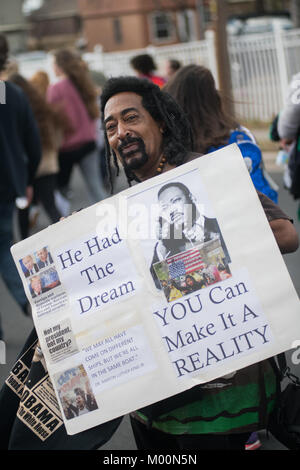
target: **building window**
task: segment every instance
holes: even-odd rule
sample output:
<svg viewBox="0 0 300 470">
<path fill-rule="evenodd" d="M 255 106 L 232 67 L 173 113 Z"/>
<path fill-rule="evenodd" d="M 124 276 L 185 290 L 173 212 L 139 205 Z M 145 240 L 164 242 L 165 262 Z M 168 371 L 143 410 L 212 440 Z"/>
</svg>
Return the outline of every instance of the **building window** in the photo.
<svg viewBox="0 0 300 470">
<path fill-rule="evenodd" d="M 170 13 L 161 12 L 157 12 L 150 15 L 151 31 L 152 41 L 158 43 L 170 42 L 175 39 L 175 35 L 173 19 Z"/>
<path fill-rule="evenodd" d="M 118 44 L 120 44 L 123 40 L 122 30 L 121 25 L 121 20 L 118 18 L 114 18 L 113 21 L 113 25 L 114 41 Z"/>
</svg>

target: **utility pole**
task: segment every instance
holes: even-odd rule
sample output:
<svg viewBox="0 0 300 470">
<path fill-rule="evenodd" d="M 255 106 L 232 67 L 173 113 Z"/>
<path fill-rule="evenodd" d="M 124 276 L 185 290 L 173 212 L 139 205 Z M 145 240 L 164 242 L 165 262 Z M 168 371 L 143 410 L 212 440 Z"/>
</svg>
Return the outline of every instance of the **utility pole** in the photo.
<svg viewBox="0 0 300 470">
<path fill-rule="evenodd" d="M 199 39 L 202 40 L 204 39 L 205 35 L 205 14 L 204 9 L 203 0 L 196 0 L 196 8 L 199 32 Z"/>
<path fill-rule="evenodd" d="M 215 5 L 215 22 L 214 20 L 215 27 L 216 49 L 217 61 L 218 69 L 219 89 L 222 94 L 223 101 L 225 110 L 230 114 L 233 115 L 234 111 L 232 96 L 232 90 L 231 77 L 230 64 L 227 43 L 227 32 L 226 27 L 228 16 L 227 0 L 214 0 Z"/>
<path fill-rule="evenodd" d="M 290 0 L 290 8 L 291 18 L 293 22 L 293 24 L 295 28 L 299 28 L 300 26 L 300 7 L 299 0 Z"/>
</svg>

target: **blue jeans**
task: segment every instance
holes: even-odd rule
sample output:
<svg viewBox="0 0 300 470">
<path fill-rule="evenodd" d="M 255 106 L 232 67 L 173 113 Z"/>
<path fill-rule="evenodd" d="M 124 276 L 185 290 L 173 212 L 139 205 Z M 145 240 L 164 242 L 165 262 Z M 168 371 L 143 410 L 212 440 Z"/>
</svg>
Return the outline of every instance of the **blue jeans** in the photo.
<svg viewBox="0 0 300 470">
<path fill-rule="evenodd" d="M 13 202 L 0 202 L 0 273 L 8 289 L 13 297 L 23 310 L 28 302 L 24 291 L 23 285 L 13 259 L 10 250 L 13 240 L 13 217 L 15 206 Z"/>
</svg>

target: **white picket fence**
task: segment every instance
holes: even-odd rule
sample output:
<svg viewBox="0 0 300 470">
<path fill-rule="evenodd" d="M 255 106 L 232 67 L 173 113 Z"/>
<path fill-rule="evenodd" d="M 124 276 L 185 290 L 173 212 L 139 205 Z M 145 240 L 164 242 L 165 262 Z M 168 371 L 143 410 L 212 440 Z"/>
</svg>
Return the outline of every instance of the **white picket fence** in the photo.
<svg viewBox="0 0 300 470">
<path fill-rule="evenodd" d="M 228 47 L 231 70 L 232 88 L 236 114 L 241 120 L 255 120 L 269 122 L 283 105 L 288 84 L 293 74 L 300 71 L 300 30 L 283 31 L 276 27 L 274 33 L 233 37 L 228 38 Z M 205 40 L 160 47 L 149 46 L 149 48 L 111 53 L 105 53 L 99 48 L 92 53 L 87 53 L 83 56 L 91 69 L 102 71 L 108 77 L 122 75 L 133 75 L 133 71 L 130 66 L 130 59 L 138 54 L 147 52 L 153 56 L 161 71 L 167 59 L 176 58 L 186 65 L 193 63 L 203 65 L 211 69 L 218 85 L 217 67 L 213 32 L 208 30 Z M 20 71 L 28 78 L 37 70 L 43 69 L 49 73 L 51 80 L 55 79 L 53 75 L 51 57 L 42 53 L 37 53 L 19 56 Z"/>
</svg>

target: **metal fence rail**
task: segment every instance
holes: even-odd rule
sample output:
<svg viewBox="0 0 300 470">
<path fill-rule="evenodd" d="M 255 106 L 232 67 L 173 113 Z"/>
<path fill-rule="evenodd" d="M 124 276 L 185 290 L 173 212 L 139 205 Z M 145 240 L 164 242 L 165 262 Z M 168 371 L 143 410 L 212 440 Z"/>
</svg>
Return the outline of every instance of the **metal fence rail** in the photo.
<svg viewBox="0 0 300 470">
<path fill-rule="evenodd" d="M 283 104 L 288 84 L 294 74 L 300 71 L 300 30 L 283 31 L 277 28 L 272 33 L 234 37 L 229 37 L 228 42 L 229 61 L 231 65 L 232 88 L 236 115 L 243 120 L 254 120 L 270 122 L 274 115 L 278 113 Z M 211 69 L 218 85 L 219 81 L 218 77 L 213 32 L 208 31 L 204 40 L 169 46 L 159 47 L 150 46 L 146 49 L 142 49 L 111 53 L 103 53 L 99 47 L 94 53 L 87 53 L 83 55 L 90 68 L 102 71 L 107 77 L 122 75 L 132 75 L 133 71 L 130 66 L 130 59 L 137 54 L 148 53 L 152 55 L 161 71 L 166 59 L 175 58 L 181 61 L 183 65 L 194 63 L 203 65 Z M 49 74 L 51 79 L 54 79 L 50 58 L 46 54 L 29 60 L 22 56 L 19 60 L 21 72 L 28 78 L 38 69 L 46 70 Z"/>
<path fill-rule="evenodd" d="M 235 110 L 238 116 L 244 119 L 251 120 L 256 119 L 266 121 L 270 120 L 272 116 L 278 112 L 283 103 L 280 74 L 280 65 L 278 57 L 278 51 L 276 47 L 275 36 L 271 35 L 257 36 L 241 38 L 229 41 L 229 50 L 231 69 L 233 96 L 235 103 Z"/>
</svg>

